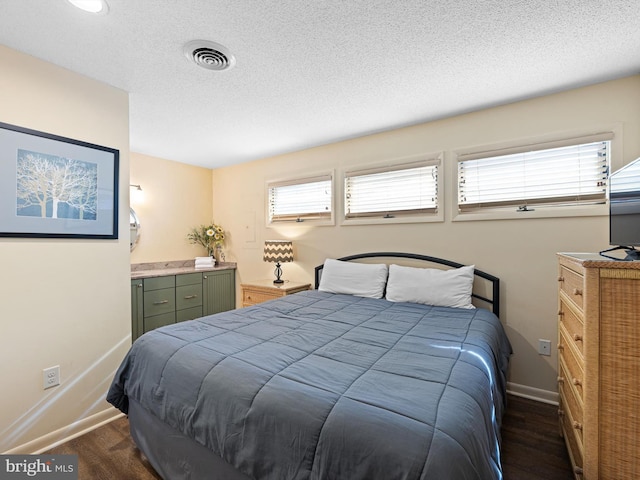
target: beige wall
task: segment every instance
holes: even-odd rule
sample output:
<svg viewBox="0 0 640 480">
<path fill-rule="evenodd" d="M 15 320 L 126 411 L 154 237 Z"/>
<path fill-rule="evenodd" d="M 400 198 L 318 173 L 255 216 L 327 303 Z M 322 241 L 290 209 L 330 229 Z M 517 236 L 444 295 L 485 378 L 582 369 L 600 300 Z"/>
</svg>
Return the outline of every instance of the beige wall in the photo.
<svg viewBox="0 0 640 480">
<path fill-rule="evenodd" d="M 192 227 L 212 222 L 212 193 L 211 170 L 170 161 L 131 152 L 130 173 L 131 184 L 140 184 L 142 188 L 142 198 L 138 200 L 132 189 L 131 204 L 139 218 L 142 227 L 139 243 L 131 253 L 131 263 L 137 263 L 192 259 L 196 256 L 206 255 L 205 248 L 188 243 L 186 236 Z"/>
<path fill-rule="evenodd" d="M 406 251 L 433 255 L 476 266 L 502 278 L 503 308 L 502 319 L 514 348 L 510 377 L 513 389 L 520 388 L 521 393 L 545 396 L 546 392 L 556 392 L 556 251 L 598 251 L 608 246 L 608 221 L 606 216 L 592 217 L 452 222 L 456 199 L 455 184 L 456 171 L 454 150 L 468 147 L 584 130 L 592 131 L 615 126 L 618 133 L 613 145 L 619 162 L 626 163 L 640 156 L 640 75 L 415 126 L 213 171 L 214 216 L 229 232 L 226 256 L 238 262 L 239 281 L 270 278 L 273 266 L 262 262 L 262 241 L 272 238 L 293 238 L 297 258 L 295 264 L 284 264 L 284 278 L 312 282 L 313 267 L 328 258 L 366 251 Z M 444 150 L 444 194 L 445 222 L 439 223 L 388 225 L 312 227 L 304 223 L 271 228 L 265 227 L 265 181 L 312 172 L 335 170 L 338 175 L 346 167 Z M 551 340 L 554 346 L 551 358 L 537 355 L 539 338 Z"/>
<path fill-rule="evenodd" d="M 128 230 L 127 221 L 120 220 L 118 240 L 92 240 L 0 238 L 1 291 L 0 314 L 0 381 L 2 392 L 0 415 L 0 452 L 31 453 L 116 414 L 103 399 L 114 372 L 130 344 L 129 267 Z M 120 150 L 120 219 L 127 218 L 128 194 L 128 97 L 126 93 L 9 49 L 0 45 L 0 121 L 113 148 Z M 42 386 L 42 369 L 60 364 L 62 385 L 45 391 Z M 4 157 L 1 162 L 16 161 Z"/>
</svg>

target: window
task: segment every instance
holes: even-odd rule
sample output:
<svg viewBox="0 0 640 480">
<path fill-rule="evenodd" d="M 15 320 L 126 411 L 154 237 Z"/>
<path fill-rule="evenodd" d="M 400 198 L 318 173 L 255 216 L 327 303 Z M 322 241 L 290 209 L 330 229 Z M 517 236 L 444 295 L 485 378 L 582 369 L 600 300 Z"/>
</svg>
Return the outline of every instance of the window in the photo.
<svg viewBox="0 0 640 480">
<path fill-rule="evenodd" d="M 352 171 L 345 174 L 345 218 L 374 217 L 393 218 L 397 216 L 401 216 L 430 213 L 436 213 L 438 208 L 438 173 L 439 159 L 432 159 L 419 162 Z"/>
<path fill-rule="evenodd" d="M 606 189 L 612 134 L 608 133 L 578 138 L 485 152 L 463 154 L 458 156 L 458 207 L 460 212 L 471 212 L 502 207 L 527 212 L 530 205 L 551 206 L 585 205 L 606 202 Z"/>
<path fill-rule="evenodd" d="M 296 221 L 300 222 L 305 220 L 332 219 L 332 174 L 327 174 L 313 177 L 277 182 L 268 183 L 268 202 L 269 210 L 268 214 L 269 222 Z"/>
</svg>

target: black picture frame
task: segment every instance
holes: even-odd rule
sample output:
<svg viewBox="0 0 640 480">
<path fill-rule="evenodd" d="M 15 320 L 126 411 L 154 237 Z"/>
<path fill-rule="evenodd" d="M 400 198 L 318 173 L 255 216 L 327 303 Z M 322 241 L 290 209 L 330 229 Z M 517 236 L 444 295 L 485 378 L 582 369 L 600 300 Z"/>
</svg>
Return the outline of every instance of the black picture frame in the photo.
<svg viewBox="0 0 640 480">
<path fill-rule="evenodd" d="M 118 239 L 118 202 L 119 150 L 5 123 L 0 122 L 0 237 Z"/>
</svg>

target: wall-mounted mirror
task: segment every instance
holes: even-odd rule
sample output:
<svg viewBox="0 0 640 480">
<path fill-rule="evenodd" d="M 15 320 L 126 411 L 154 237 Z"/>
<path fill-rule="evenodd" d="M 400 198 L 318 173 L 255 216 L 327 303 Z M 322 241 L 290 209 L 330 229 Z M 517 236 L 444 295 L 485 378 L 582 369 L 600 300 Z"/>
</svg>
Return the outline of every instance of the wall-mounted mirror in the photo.
<svg viewBox="0 0 640 480">
<path fill-rule="evenodd" d="M 130 250 L 132 251 L 135 247 L 139 239 L 140 235 L 140 223 L 138 218 L 134 210 L 130 207 Z"/>
</svg>

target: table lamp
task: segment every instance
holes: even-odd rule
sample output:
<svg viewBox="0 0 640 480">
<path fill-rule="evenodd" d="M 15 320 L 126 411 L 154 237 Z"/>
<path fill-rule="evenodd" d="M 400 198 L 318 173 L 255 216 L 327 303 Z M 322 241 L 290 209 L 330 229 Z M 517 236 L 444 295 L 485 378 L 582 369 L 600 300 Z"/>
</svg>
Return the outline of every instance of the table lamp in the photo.
<svg viewBox="0 0 640 480">
<path fill-rule="evenodd" d="M 266 240 L 264 246 L 264 250 L 263 261 L 267 262 L 276 263 L 275 274 L 276 278 L 273 283 L 276 284 L 281 284 L 285 281 L 281 279 L 282 271 L 280 263 L 291 262 L 294 260 L 293 250 L 291 241 L 283 240 Z"/>
</svg>

